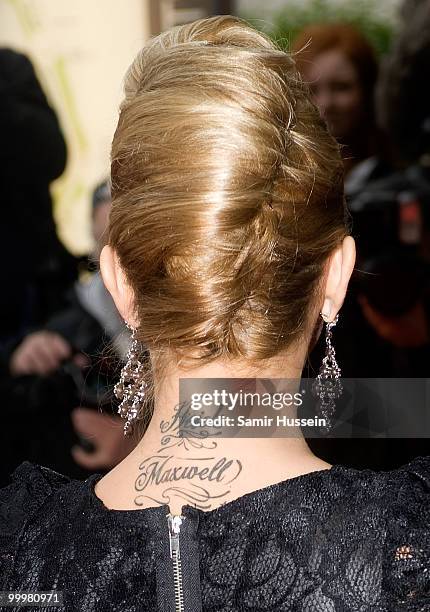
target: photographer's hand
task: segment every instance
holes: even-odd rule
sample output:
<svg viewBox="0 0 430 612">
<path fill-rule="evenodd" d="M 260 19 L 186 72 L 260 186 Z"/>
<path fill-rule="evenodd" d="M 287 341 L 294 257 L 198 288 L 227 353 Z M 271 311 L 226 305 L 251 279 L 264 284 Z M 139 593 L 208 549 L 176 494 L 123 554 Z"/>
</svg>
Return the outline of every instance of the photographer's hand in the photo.
<svg viewBox="0 0 430 612">
<path fill-rule="evenodd" d="M 34 374 L 42 375 L 46 375 L 58 369 L 62 361 L 71 357 L 72 352 L 72 348 L 66 340 L 57 333 L 45 330 L 30 333 L 15 350 L 12 355 L 9 366 L 12 376 L 18 376 Z"/>
<path fill-rule="evenodd" d="M 73 425 L 76 432 L 94 445 L 95 449 L 92 453 L 77 445 L 71 449 L 71 453 L 76 463 L 82 467 L 90 470 L 105 469 L 110 469 L 116 465 L 121 461 L 132 451 L 137 443 L 130 438 L 123 437 L 123 422 L 119 417 L 103 414 L 94 410 L 83 407 L 78 407 L 72 411 L 71 416 Z"/>
</svg>

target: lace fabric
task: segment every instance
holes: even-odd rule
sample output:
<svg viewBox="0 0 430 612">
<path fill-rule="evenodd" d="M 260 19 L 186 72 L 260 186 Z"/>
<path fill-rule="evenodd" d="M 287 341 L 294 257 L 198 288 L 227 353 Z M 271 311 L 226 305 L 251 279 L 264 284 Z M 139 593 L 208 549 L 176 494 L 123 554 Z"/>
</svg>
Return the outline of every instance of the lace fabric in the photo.
<svg viewBox="0 0 430 612">
<path fill-rule="evenodd" d="M 201 609 L 209 612 L 282 611 L 301 612 L 365 612 L 430 611 L 430 458 L 420 457 L 401 468 L 388 472 L 354 469 L 340 466 L 301 476 L 250 493 L 207 513 L 188 506 L 182 510 L 186 520 L 194 521 L 199 557 Z M 74 480 L 41 466 L 24 461 L 13 473 L 11 485 L 0 490 L 0 584 L 2 590 L 38 591 L 63 590 L 65 605 L 55 610 L 103 611 L 112 610 L 124 612 L 164 610 L 159 601 L 159 583 L 164 580 L 163 567 L 157 555 L 157 542 L 169 536 L 161 527 L 165 518 L 166 506 L 125 511 L 107 509 L 95 494 L 94 486 L 103 475 L 96 474 L 84 481 Z"/>
</svg>

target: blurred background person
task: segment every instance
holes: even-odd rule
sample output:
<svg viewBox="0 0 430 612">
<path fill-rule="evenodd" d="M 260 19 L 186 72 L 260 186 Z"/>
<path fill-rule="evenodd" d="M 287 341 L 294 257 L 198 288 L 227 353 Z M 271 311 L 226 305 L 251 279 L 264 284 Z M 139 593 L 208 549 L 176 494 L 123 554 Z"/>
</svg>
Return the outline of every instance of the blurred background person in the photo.
<svg viewBox="0 0 430 612">
<path fill-rule="evenodd" d="M 420 239 L 424 224 L 419 210 L 417 189 L 405 180 L 404 172 L 396 173 L 391 161 L 402 159 L 401 149 L 408 151 L 424 140 L 420 129 L 411 134 L 403 128 L 403 140 L 387 163 L 387 140 L 376 121 L 375 97 L 378 69 L 374 51 L 364 35 L 351 25 L 344 23 L 318 23 L 305 27 L 292 42 L 300 71 L 310 86 L 316 103 L 331 132 L 342 146 L 345 167 L 347 199 L 353 222 L 353 230 L 357 243 L 357 266 L 339 327 L 343 338 L 357 337 L 357 341 L 338 348 L 343 354 L 343 374 L 347 377 L 401 376 L 406 377 L 426 376 L 428 372 L 429 325 L 427 312 L 428 290 L 428 270 L 418 251 L 426 250 L 428 241 Z M 415 87 L 411 86 L 412 57 L 411 46 L 425 55 L 424 33 L 409 32 L 403 35 L 408 44 L 407 50 L 404 43 L 402 58 L 393 59 L 399 51 L 393 50 L 393 58 L 386 63 L 392 67 L 389 75 L 385 72 L 386 91 L 392 97 L 379 102 L 380 115 L 393 117 L 393 111 L 398 125 L 406 124 L 411 113 L 420 126 L 427 116 L 419 111 L 427 106 L 420 101 L 418 80 Z M 387 121 L 381 123 L 387 134 L 400 131 Z M 416 64 L 415 73 L 421 76 L 424 63 L 421 58 Z M 406 291 L 397 291 L 401 279 Z M 425 18 L 416 13 L 415 23 Z M 395 99 L 394 89 L 402 99 Z M 395 49 L 403 46 L 398 41 Z"/>
<path fill-rule="evenodd" d="M 8 474 L 24 457 L 38 462 L 40 457 L 52 468 L 79 477 L 85 477 L 95 469 L 109 469 L 129 453 L 135 444 L 124 437 L 120 417 L 115 415 L 110 383 L 128 349 L 129 335 L 103 283 L 99 272 L 95 271 L 72 285 L 66 293 L 67 306 L 50 317 L 41 328 L 25 336 L 4 360 L 9 363 L 9 372 L 1 380 L 3 402 L 10 407 L 3 428 L 5 439 L 2 446 L 1 478 L 6 479 Z M 90 258 L 94 264 L 106 239 L 106 230 L 111 204 L 109 183 L 105 180 L 93 191 L 92 222 L 96 248 Z"/>
<path fill-rule="evenodd" d="M 422 76 L 428 68 L 430 59 L 430 3 L 426 0 L 416 3 L 408 0 L 402 10 L 404 20 L 390 53 L 383 63 L 377 89 L 377 112 L 379 123 L 385 131 L 397 162 L 396 169 L 389 176 L 372 182 L 348 203 L 354 218 L 362 268 L 365 273 L 360 280 L 360 302 L 364 316 L 379 335 L 398 349 L 394 352 L 398 365 L 398 376 L 428 376 L 430 365 L 430 134 L 430 99 L 428 90 L 422 87 Z M 400 293 L 398 286 L 405 288 Z"/>
<path fill-rule="evenodd" d="M 64 291 L 78 276 L 78 260 L 69 253 L 57 237 L 49 188 L 51 182 L 63 173 L 66 163 L 66 144 L 54 110 L 49 105 L 30 61 L 25 55 L 6 48 L 0 48 L 0 128 L 2 136 L 2 146 L 0 150 L 0 196 L 2 203 L 2 221 L 4 229 L 0 246 L 0 252 L 3 265 L 3 286 L 8 289 L 2 291 L 0 301 L 0 348 L 14 342 L 64 305 Z"/>
<path fill-rule="evenodd" d="M 374 115 L 379 117 L 378 123 L 384 130 L 392 151 L 390 159 L 397 163 L 389 172 L 376 163 L 368 164 L 372 157 L 352 167 L 347 177 L 349 209 L 353 220 L 353 234 L 357 243 L 357 265 L 336 334 L 337 352 L 344 377 L 427 378 L 430 370 L 430 317 L 429 228 L 430 184 L 428 178 L 429 135 L 427 131 L 428 115 L 428 94 L 422 90 L 422 76 L 430 56 L 430 14 L 428 1 L 410 12 L 383 67 L 377 86 L 377 106 Z M 349 461 L 358 467 L 389 469 L 417 454 L 430 454 L 429 440 L 356 440 L 328 440 L 323 443 L 328 460 Z M 346 138 L 334 111 L 325 115 L 331 103 L 321 95 L 316 101 L 339 141 Z M 312 61 L 312 79 L 318 82 L 317 67 L 325 74 L 330 61 L 334 67 L 335 57 L 326 55 L 326 62 Z M 323 351 L 320 342 L 309 361 L 316 364 Z M 348 181 L 359 169 L 361 180 Z M 338 31 L 341 25 L 327 26 L 326 31 Z M 322 26 L 315 26 L 317 42 Z M 366 174 L 361 172 L 363 165 L 372 171 Z M 363 122 L 363 143 L 367 127 Z M 314 38 L 309 47 L 314 50 Z M 376 125 L 372 118 L 368 125 Z M 306 35 L 315 30 L 311 27 Z"/>
<path fill-rule="evenodd" d="M 104 404 L 100 400 L 100 394 L 96 394 L 94 404 L 79 406 L 72 411 L 71 416 L 74 429 L 81 442 L 74 445 L 70 452 L 77 465 L 91 472 L 95 470 L 106 471 L 121 461 L 135 447 L 135 441 L 124 437 L 122 421 L 114 410 L 115 404 L 114 398 L 110 394 L 110 374 L 116 375 L 116 367 L 112 367 L 109 373 L 104 390 Z M 111 205 L 111 195 L 109 182 L 106 178 L 94 191 L 92 205 L 92 224 L 95 246 L 92 259 L 97 263 L 97 270 L 86 283 L 76 284 L 75 289 L 81 304 L 87 312 L 91 314 L 100 326 L 100 332 L 106 331 L 105 344 L 100 343 L 97 348 L 97 353 L 103 361 L 109 356 L 108 340 L 117 357 L 112 361 L 114 366 L 125 360 L 130 341 L 130 336 L 102 280 L 98 267 L 100 253 L 107 240 L 107 230 Z M 100 379 L 97 375 L 96 384 L 100 386 Z"/>
<path fill-rule="evenodd" d="M 305 27 L 292 42 L 291 49 L 297 53 L 297 61 L 300 72 L 310 86 L 314 100 L 331 133 L 341 143 L 345 170 L 345 190 L 347 194 L 354 193 L 367 182 L 383 175 L 389 170 L 389 164 L 382 156 L 382 137 L 375 120 L 374 93 L 378 71 L 378 64 L 374 50 L 363 34 L 352 25 L 345 23 L 320 23 Z"/>
</svg>

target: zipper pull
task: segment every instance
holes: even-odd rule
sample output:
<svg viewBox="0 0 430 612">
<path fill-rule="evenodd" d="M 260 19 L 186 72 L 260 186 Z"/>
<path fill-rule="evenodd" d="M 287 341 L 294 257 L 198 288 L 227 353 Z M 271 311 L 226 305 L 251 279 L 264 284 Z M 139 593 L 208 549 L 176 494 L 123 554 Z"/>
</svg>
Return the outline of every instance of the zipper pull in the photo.
<svg viewBox="0 0 430 612">
<path fill-rule="evenodd" d="M 168 514 L 167 516 L 169 529 L 170 551 L 170 557 L 172 558 L 175 556 L 176 559 L 180 559 L 179 537 L 180 531 L 181 526 L 183 521 L 183 517 L 179 515 Z"/>
</svg>

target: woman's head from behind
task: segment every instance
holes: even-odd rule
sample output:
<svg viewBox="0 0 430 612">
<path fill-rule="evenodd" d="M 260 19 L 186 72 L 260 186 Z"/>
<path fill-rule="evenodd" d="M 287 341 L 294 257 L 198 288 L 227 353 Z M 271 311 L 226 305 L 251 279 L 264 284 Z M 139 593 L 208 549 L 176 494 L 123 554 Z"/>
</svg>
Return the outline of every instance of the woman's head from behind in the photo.
<svg viewBox="0 0 430 612">
<path fill-rule="evenodd" d="M 297 55 L 297 64 L 302 75 L 310 84 L 314 99 L 332 134 L 343 143 L 349 144 L 349 140 L 357 136 L 357 132 L 364 132 L 374 128 L 374 104 L 373 97 L 377 74 L 377 61 L 372 47 L 363 35 L 351 25 L 343 23 L 323 23 L 311 25 L 302 30 L 293 42 L 292 49 Z"/>
<path fill-rule="evenodd" d="M 173 29 L 150 41 L 140 52 L 125 77 L 125 95 L 112 147 L 112 205 L 109 240 L 100 260 L 103 276 L 123 317 L 138 328 L 137 336 L 150 351 L 152 376 L 162 371 L 172 359 L 186 367 L 221 360 L 256 367 L 300 344 L 308 345 L 325 300 L 331 300 L 331 321 L 341 306 L 354 262 L 354 248 L 349 233 L 343 194 L 343 168 L 336 141 L 329 135 L 290 57 L 238 18 L 226 16 L 202 20 Z"/>
</svg>

